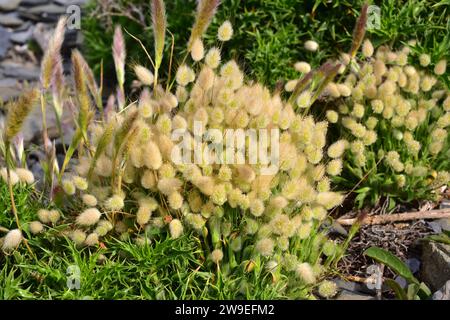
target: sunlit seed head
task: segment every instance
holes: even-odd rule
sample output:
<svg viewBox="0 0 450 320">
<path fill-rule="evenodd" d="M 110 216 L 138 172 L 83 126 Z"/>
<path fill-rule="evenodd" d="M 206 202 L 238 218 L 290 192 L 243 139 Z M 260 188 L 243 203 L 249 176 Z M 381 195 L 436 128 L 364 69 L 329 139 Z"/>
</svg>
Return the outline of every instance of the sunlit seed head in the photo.
<svg viewBox="0 0 450 320">
<path fill-rule="evenodd" d="M 258 241 L 255 246 L 256 251 L 263 256 L 270 256 L 273 254 L 274 248 L 274 243 L 272 239 L 268 238 L 263 238 Z"/>
<path fill-rule="evenodd" d="M 218 39 L 223 42 L 230 41 L 233 35 L 233 28 L 231 23 L 227 20 L 219 27 L 218 32 Z"/>
<path fill-rule="evenodd" d="M 87 236 L 85 232 L 81 230 L 77 229 L 78 230 L 74 230 L 70 235 L 70 237 L 74 242 L 77 246 L 81 246 L 84 242 L 85 241 Z"/>
<path fill-rule="evenodd" d="M 304 47 L 307 50 L 313 52 L 317 51 L 319 47 L 319 44 L 316 42 L 312 40 L 309 40 L 305 42 Z"/>
<path fill-rule="evenodd" d="M 82 177 L 76 176 L 75 175 L 72 179 L 73 183 L 77 189 L 83 191 L 87 190 L 88 186 L 88 183 L 86 179 Z"/>
<path fill-rule="evenodd" d="M 327 153 L 330 158 L 340 158 L 343 154 L 348 146 L 348 142 L 347 141 L 342 139 L 334 143 L 328 148 Z"/>
<path fill-rule="evenodd" d="M 374 52 L 374 48 L 370 40 L 368 39 L 366 39 L 363 44 L 362 48 L 362 52 L 364 56 L 364 57 L 368 58 L 372 57 L 372 56 Z"/>
<path fill-rule="evenodd" d="M 71 180 L 63 180 L 62 183 L 62 187 L 64 191 L 67 195 L 74 195 L 76 191 L 76 188 L 74 184 Z"/>
<path fill-rule="evenodd" d="M 320 296 L 327 299 L 330 298 L 334 297 L 337 293 L 338 292 L 338 288 L 335 282 L 327 280 L 325 280 L 320 284 L 318 288 L 318 292 Z"/>
<path fill-rule="evenodd" d="M 20 181 L 29 185 L 33 184 L 35 181 L 34 175 L 33 174 L 30 170 L 22 168 L 17 168 L 15 171 Z"/>
<path fill-rule="evenodd" d="M 202 40 L 199 38 L 198 38 L 194 40 L 194 41 L 191 48 L 191 56 L 193 60 L 197 62 L 203 59 L 204 57 L 204 46 Z"/>
<path fill-rule="evenodd" d="M 341 83 L 342 84 L 337 84 L 337 89 L 338 89 L 341 96 L 348 97 L 351 95 L 352 91 L 351 89 L 348 85 Z"/>
<path fill-rule="evenodd" d="M 41 209 L 37 212 L 38 218 L 42 223 L 46 223 L 45 224 L 50 222 L 49 217 L 49 211 L 45 209 Z"/>
<path fill-rule="evenodd" d="M 210 258 L 213 263 L 218 264 L 223 259 L 224 255 L 222 250 L 220 249 L 216 249 L 211 252 Z"/>
<path fill-rule="evenodd" d="M 370 130 L 374 130 L 376 127 L 378 123 L 378 119 L 372 116 L 367 119 L 365 124 L 368 129 Z"/>
<path fill-rule="evenodd" d="M 328 163 L 327 166 L 326 170 L 329 175 L 333 176 L 337 176 L 341 174 L 343 166 L 342 161 L 341 159 L 334 159 Z"/>
<path fill-rule="evenodd" d="M 99 236 L 96 232 L 89 234 L 86 238 L 84 242 L 85 245 L 89 247 L 98 245 L 99 241 Z"/>
<path fill-rule="evenodd" d="M 174 219 L 170 222 L 169 226 L 170 234 L 173 239 L 176 239 L 180 237 L 183 233 L 183 226 L 180 220 L 176 219 Z"/>
<path fill-rule="evenodd" d="M 305 74 L 310 72 L 311 70 L 311 65 L 310 67 L 309 63 L 301 61 L 302 62 L 299 62 L 295 63 L 294 67 L 296 71 L 300 72 Z"/>
<path fill-rule="evenodd" d="M 35 235 L 41 233 L 44 229 L 44 228 L 43 224 L 39 221 L 32 221 L 31 223 L 30 221 L 29 228 L 30 232 Z"/>
<path fill-rule="evenodd" d="M 76 221 L 78 225 L 85 226 L 90 226 L 96 224 L 99 220 L 101 216 L 101 214 L 99 210 L 95 208 L 89 208 L 91 209 L 87 209 L 84 211 L 77 217 Z"/>
<path fill-rule="evenodd" d="M 444 59 L 442 59 L 435 65 L 434 72 L 437 75 L 443 75 L 446 71 L 447 65 L 447 61 Z"/>
<path fill-rule="evenodd" d="M 60 219 L 61 215 L 59 211 L 54 209 L 48 212 L 48 217 L 49 221 L 53 224 L 56 224 Z"/>
<path fill-rule="evenodd" d="M 431 60 L 431 59 L 429 55 L 424 53 L 419 56 L 419 61 L 421 66 L 426 67 L 430 64 Z"/>
<path fill-rule="evenodd" d="M 164 179 L 160 179 L 157 184 L 157 186 L 160 192 L 168 196 L 174 192 L 179 190 L 183 184 L 182 181 L 176 178 L 166 178 Z"/>
<path fill-rule="evenodd" d="M 306 263 L 302 263 L 297 266 L 295 271 L 297 276 L 300 280 L 306 284 L 313 284 L 316 282 L 316 278 L 314 274 L 313 269 L 310 264 L 305 262 Z"/>
<path fill-rule="evenodd" d="M 113 196 L 106 200 L 104 204 L 105 207 L 109 210 L 113 211 L 117 211 L 121 210 L 124 206 L 124 200 L 122 196 L 120 195 L 113 195 Z"/>
<path fill-rule="evenodd" d="M 153 85 L 154 80 L 154 76 L 152 72 L 146 68 L 140 65 L 136 65 L 134 68 L 134 71 L 139 81 L 144 85 L 149 86 Z"/>
<path fill-rule="evenodd" d="M 182 86 L 186 86 L 187 85 L 195 80 L 195 74 L 193 70 L 187 66 L 185 65 L 183 65 L 179 67 L 177 71 L 176 78 L 177 83 Z"/>
<path fill-rule="evenodd" d="M 206 65 L 212 69 L 216 69 L 220 64 L 221 60 L 221 54 L 220 49 L 216 48 L 211 48 L 206 55 L 205 60 Z"/>
<path fill-rule="evenodd" d="M 174 192 L 169 195 L 168 200 L 170 208 L 175 209 L 173 210 L 178 210 L 182 207 L 184 199 L 183 199 L 182 195 L 178 192 Z"/>
<path fill-rule="evenodd" d="M 297 101 L 296 101 L 299 108 L 304 109 L 308 108 L 310 106 L 311 98 L 311 93 L 307 90 L 303 92 L 298 96 Z"/>
</svg>

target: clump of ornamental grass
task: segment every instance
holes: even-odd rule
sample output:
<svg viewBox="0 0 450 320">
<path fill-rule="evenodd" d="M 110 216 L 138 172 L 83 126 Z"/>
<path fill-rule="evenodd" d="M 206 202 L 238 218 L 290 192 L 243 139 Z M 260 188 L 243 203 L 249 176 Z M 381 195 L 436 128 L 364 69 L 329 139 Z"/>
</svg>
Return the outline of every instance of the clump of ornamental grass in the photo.
<svg viewBox="0 0 450 320">
<path fill-rule="evenodd" d="M 332 190 L 329 182 L 340 170 L 330 170 L 328 163 L 341 159 L 331 156 L 326 140 L 328 121 L 316 122 L 309 112 L 314 103 L 341 68 L 340 63 L 326 63 L 316 71 L 305 65 L 297 66 L 306 73 L 293 87 L 289 99 L 285 100 L 281 92 L 271 92 L 262 83 L 248 82 L 236 61 L 221 61 L 221 50 L 216 47 L 208 49 L 204 47 L 202 38 L 219 4 L 217 0 L 199 0 L 196 18 L 188 44 L 188 52 L 165 87 L 157 80 L 165 34 L 165 12 L 163 0 L 152 0 L 153 27 L 155 38 L 155 59 L 145 50 L 154 67 L 153 72 L 139 65 L 134 67 L 142 92 L 136 101 L 127 102 L 121 84 L 123 80 L 125 50 L 121 28 L 116 28 L 113 50 L 119 84 L 117 99 L 110 99 L 100 116 L 95 118 L 93 105 L 97 92 L 87 73 L 88 68 L 79 52 L 73 52 L 75 100 L 78 105 L 77 130 L 58 176 L 61 203 L 79 203 L 78 209 L 66 223 L 71 224 L 70 238 L 79 246 L 95 246 L 108 234 L 118 235 L 120 239 L 134 239 L 137 244 L 145 244 L 156 234 L 166 233 L 175 240 L 187 232 L 195 234 L 202 239 L 201 246 L 207 253 L 208 265 L 226 274 L 238 271 L 249 273 L 266 265 L 275 282 L 288 275 L 289 284 L 286 288 L 304 297 L 309 295 L 313 286 L 323 278 L 334 259 L 341 253 L 338 245 L 327 241 L 326 230 L 322 229 L 328 211 L 342 203 L 343 195 Z M 252 142 L 247 135 L 241 141 L 232 136 L 233 144 L 219 149 L 229 129 L 239 132 L 276 131 L 275 138 L 267 138 L 265 149 L 269 154 L 278 150 L 279 154 L 272 158 L 261 153 L 258 162 L 249 161 L 254 152 L 250 146 Z M 228 41 L 233 35 L 232 25 L 227 20 L 219 30 L 218 40 Z M 44 210 L 38 214 L 42 223 L 53 223 Z M 76 166 L 67 167 L 76 149 Z"/>
<path fill-rule="evenodd" d="M 328 149 L 330 158 L 343 158 L 344 165 L 329 163 L 329 170 L 343 173 L 335 180 L 343 190 L 355 189 L 357 202 L 361 207 L 366 203 L 376 204 L 381 198 L 389 197 L 395 201 L 408 202 L 413 200 L 436 199 L 440 196 L 440 189 L 450 181 L 449 144 L 450 110 L 450 91 L 438 81 L 436 76 L 445 73 L 446 67 L 445 59 L 438 63 L 433 74 L 408 64 L 416 58 L 407 46 L 397 51 L 392 50 L 384 45 L 375 51 L 370 40 L 365 40 L 362 49 L 362 57 L 356 61 L 351 62 L 342 82 L 327 84 L 326 93 L 330 101 L 326 116 L 329 122 L 333 123 L 333 127 L 344 139 Z M 420 64 L 425 68 L 430 62 L 429 56 L 422 54 L 419 58 Z"/>
<path fill-rule="evenodd" d="M 25 168 L 16 168 L 19 162 L 20 154 L 23 153 L 23 147 L 17 147 L 17 143 L 14 143 L 14 139 L 18 136 L 27 117 L 35 105 L 39 95 L 38 90 L 30 90 L 17 100 L 10 102 L 7 106 L 8 113 L 1 138 L 2 152 L 6 167 L 0 169 L 0 174 L 1 180 L 7 184 L 11 203 L 11 210 L 15 220 L 17 229 L 9 232 L 5 240 L 4 244 L 7 250 L 15 248 L 19 245 L 22 240 L 22 227 L 20 221 L 19 214 L 16 206 L 13 187 L 16 183 L 34 184 L 34 177 L 33 173 Z M 16 235 L 20 233 L 20 240 L 15 242 L 19 237 Z M 25 240 L 28 250 L 32 251 Z M 14 153 L 14 148 L 17 152 Z M 11 245 L 16 243 L 18 245 Z"/>
</svg>

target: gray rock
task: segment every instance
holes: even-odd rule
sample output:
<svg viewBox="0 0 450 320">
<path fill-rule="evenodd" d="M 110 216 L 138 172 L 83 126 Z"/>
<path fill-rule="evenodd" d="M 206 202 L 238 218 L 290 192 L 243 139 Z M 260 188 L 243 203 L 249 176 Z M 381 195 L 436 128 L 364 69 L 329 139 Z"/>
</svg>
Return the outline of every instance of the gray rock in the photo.
<svg viewBox="0 0 450 320">
<path fill-rule="evenodd" d="M 420 266 L 421 264 L 419 260 L 414 258 L 411 258 L 406 260 L 406 263 L 413 274 L 414 274 L 420 270 Z"/>
<path fill-rule="evenodd" d="M 10 27 L 15 28 L 15 27 L 19 27 L 25 22 L 21 19 L 20 19 L 17 13 L 13 13 L 3 14 L 0 13 L 0 25 L 2 25 L 6 27 Z"/>
<path fill-rule="evenodd" d="M 47 4 L 30 7 L 20 7 L 19 12 L 20 16 L 37 22 L 50 22 L 54 23 L 58 20 L 60 16 L 66 13 L 66 8 L 52 3 Z"/>
<path fill-rule="evenodd" d="M 434 293 L 432 297 L 432 300 L 450 300 L 450 280 L 448 280 L 442 288 Z"/>
<path fill-rule="evenodd" d="M 16 79 L 12 78 L 2 78 L 4 79 L 0 79 L 0 100 L 4 102 L 6 102 L 10 100 L 18 97 L 21 95 L 22 91 Z"/>
<path fill-rule="evenodd" d="M 342 292 L 337 296 L 336 300 L 376 300 L 376 298 L 372 296 L 363 294 L 357 293 L 350 291 L 346 290 L 342 290 Z"/>
<path fill-rule="evenodd" d="M 0 99 L 1 101 L 6 102 L 12 99 L 16 98 L 20 96 L 22 92 L 20 89 L 12 87 L 1 87 L 0 85 Z"/>
<path fill-rule="evenodd" d="M 0 0 L 0 10 L 7 11 L 11 11 L 17 8 L 21 2 L 21 0 Z"/>
<path fill-rule="evenodd" d="M 0 26 L 0 59 L 4 57 L 11 46 L 10 37 L 10 32 L 6 29 Z"/>
<path fill-rule="evenodd" d="M 0 88 L 3 87 L 13 87 L 17 85 L 17 80 L 13 78 L 2 78 L 4 79 L 0 79 Z"/>
<path fill-rule="evenodd" d="M 443 209 L 450 208 L 450 200 L 443 200 L 440 205 L 440 209 Z"/>
<path fill-rule="evenodd" d="M 444 244 L 432 242 L 426 242 L 423 247 L 422 260 L 422 264 L 421 273 L 423 281 L 431 287 L 431 289 L 436 290 L 440 289 L 450 278 L 450 246 Z"/>
<path fill-rule="evenodd" d="M 446 231 L 450 231 L 450 218 L 446 218 L 441 219 L 437 220 L 437 221 L 440 225 L 442 229 L 442 230 Z"/>
<path fill-rule="evenodd" d="M 33 29 L 31 26 L 29 29 L 24 31 L 16 32 L 11 35 L 11 41 L 18 44 L 24 44 L 28 42 L 32 37 L 33 33 Z"/>
<path fill-rule="evenodd" d="M 54 3 L 62 5 L 68 7 L 66 6 L 75 5 L 84 5 L 86 2 L 86 0 L 54 0 Z"/>
<path fill-rule="evenodd" d="M 24 80 L 31 81 L 38 80 L 40 75 L 40 71 L 38 67 L 26 66 L 16 63 L 8 62 L 0 64 L 0 72 L 4 74 L 4 76 L 9 77 L 15 78 L 19 80 Z"/>
<path fill-rule="evenodd" d="M 28 6 L 34 6 L 47 4 L 50 1 L 48 0 L 22 0 L 21 5 Z"/>
<path fill-rule="evenodd" d="M 42 5 L 31 7 L 33 8 L 28 8 L 27 11 L 33 14 L 37 14 L 43 16 L 51 14 L 62 14 L 66 13 L 66 9 L 62 6 L 57 5 L 53 4 L 45 4 L 47 5 Z"/>
</svg>

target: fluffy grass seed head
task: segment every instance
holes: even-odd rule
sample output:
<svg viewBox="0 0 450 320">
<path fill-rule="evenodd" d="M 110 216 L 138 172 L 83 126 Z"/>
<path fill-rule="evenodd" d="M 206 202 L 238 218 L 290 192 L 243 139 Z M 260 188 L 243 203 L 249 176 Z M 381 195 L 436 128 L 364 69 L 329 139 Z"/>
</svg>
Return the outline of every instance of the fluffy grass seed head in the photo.
<svg viewBox="0 0 450 320">
<path fill-rule="evenodd" d="M 311 67 L 309 63 L 303 61 L 295 63 L 294 67 L 296 71 L 297 71 L 304 74 L 309 73 L 311 71 Z"/>
<path fill-rule="evenodd" d="M 150 86 L 153 85 L 154 80 L 154 76 L 152 72 L 143 66 L 139 65 L 135 65 L 134 67 L 134 71 L 138 79 L 142 84 L 146 86 Z"/>
<path fill-rule="evenodd" d="M 82 200 L 85 205 L 89 207 L 96 207 L 98 202 L 96 197 L 90 194 L 85 194 L 82 196 Z"/>
<path fill-rule="evenodd" d="M 363 43 L 362 50 L 362 54 L 363 52 L 364 57 L 368 58 L 372 57 L 372 56 L 374 52 L 374 48 L 370 40 L 368 39 L 366 39 Z"/>
<path fill-rule="evenodd" d="M 231 22 L 227 20 L 219 27 L 218 32 L 218 39 L 223 42 L 230 41 L 233 35 L 233 28 Z"/>
<path fill-rule="evenodd" d="M 73 181 L 67 179 L 62 181 L 62 187 L 64 191 L 67 195 L 74 195 L 76 192 L 76 187 Z"/>
<path fill-rule="evenodd" d="M 220 249 L 216 249 L 211 252 L 210 258 L 213 263 L 218 264 L 223 259 L 224 255 L 222 250 Z"/>
<path fill-rule="evenodd" d="M 55 209 L 48 211 L 48 218 L 49 222 L 50 222 L 55 225 L 60 219 L 61 217 L 61 215 L 59 211 Z"/>
<path fill-rule="evenodd" d="M 22 241 L 23 237 L 21 231 L 18 229 L 13 229 L 8 232 L 5 237 L 3 241 L 2 248 L 5 252 L 8 252 L 14 250 L 19 246 Z"/>
<path fill-rule="evenodd" d="M 221 54 L 220 49 L 214 47 L 210 49 L 206 55 L 205 60 L 206 65 L 212 69 L 216 69 L 220 64 L 221 60 Z"/>
<path fill-rule="evenodd" d="M 419 60 L 420 64 L 422 67 L 426 67 L 431 63 L 431 59 L 429 55 L 424 53 L 419 56 Z"/>
<path fill-rule="evenodd" d="M 17 168 L 15 171 L 20 181 L 29 185 L 33 184 L 35 181 L 34 175 L 33 174 L 30 170 L 22 168 Z"/>
<path fill-rule="evenodd" d="M 70 237 L 74 242 L 77 246 L 81 246 L 85 241 L 87 236 L 85 232 L 82 230 L 77 229 L 71 232 Z"/>
<path fill-rule="evenodd" d="M 30 221 L 29 228 L 30 232 L 35 235 L 41 233 L 44 229 L 44 228 L 43 224 L 39 221 L 32 221 L 31 223 Z"/>
<path fill-rule="evenodd" d="M 259 239 L 255 246 L 257 252 L 263 256 L 270 256 L 273 254 L 274 248 L 274 243 L 272 239 L 268 238 Z"/>
<path fill-rule="evenodd" d="M 180 237 L 183 233 L 183 226 L 180 220 L 176 219 L 174 219 L 170 222 L 169 226 L 170 234 L 173 239 L 176 239 Z"/>
<path fill-rule="evenodd" d="M 92 247 L 98 245 L 99 241 L 99 235 L 97 233 L 93 232 L 94 233 L 89 234 L 86 238 L 84 242 L 85 245 L 89 247 Z"/>
<path fill-rule="evenodd" d="M 9 175 L 11 185 L 15 185 L 20 181 L 19 178 L 19 177 L 14 170 L 10 170 Z M 7 183 L 8 181 L 8 175 L 7 168 L 2 168 L 0 171 L 0 175 L 3 181 Z"/>
<path fill-rule="evenodd" d="M 205 54 L 204 51 L 204 46 L 202 41 L 200 38 L 196 38 L 198 39 L 195 39 L 192 45 L 191 52 L 191 56 L 193 60 L 197 62 L 202 60 L 203 59 Z"/>
<path fill-rule="evenodd" d="M 94 208 L 89 208 L 84 211 L 76 218 L 76 222 L 78 225 L 85 226 L 91 226 L 97 223 L 101 217 L 101 213 L 98 209 Z"/>
<path fill-rule="evenodd" d="M 337 286 L 335 282 L 328 280 L 326 280 L 321 283 L 320 284 L 318 288 L 318 294 L 322 297 L 327 299 L 330 298 L 334 297 L 337 294 L 338 290 Z"/>
<path fill-rule="evenodd" d="M 329 122 L 335 124 L 333 123 L 337 123 L 339 119 L 339 115 L 336 111 L 332 110 L 328 110 L 326 113 L 326 117 Z"/>
<path fill-rule="evenodd" d="M 50 222 L 49 215 L 49 211 L 45 209 L 41 209 L 37 211 L 38 218 L 42 223 L 46 223 L 45 224 Z"/>
<path fill-rule="evenodd" d="M 342 157 L 345 151 L 348 146 L 348 142 L 347 141 L 342 139 L 334 143 L 328 148 L 327 153 L 330 158 L 334 158 L 333 159 Z"/>
<path fill-rule="evenodd" d="M 107 209 L 113 211 L 117 211 L 121 210 L 124 206 L 124 199 L 122 195 L 120 195 L 116 194 L 106 200 L 104 204 Z"/>
<path fill-rule="evenodd" d="M 312 267 L 309 263 L 305 262 L 303 263 L 302 263 L 297 266 L 295 271 L 296 275 L 303 283 L 308 284 L 313 284 L 316 282 L 316 278 Z"/>
<path fill-rule="evenodd" d="M 442 75 L 446 72 L 447 66 L 447 61 L 444 59 L 442 59 L 435 65 L 434 72 L 437 75 Z"/>
<path fill-rule="evenodd" d="M 178 69 L 176 75 L 176 80 L 179 85 L 184 87 L 195 80 L 195 74 L 193 70 L 186 65 L 181 65 Z"/>
<path fill-rule="evenodd" d="M 305 42 L 304 47 L 307 50 L 313 52 L 317 51 L 319 47 L 319 44 L 316 42 L 312 40 L 309 40 Z"/>
</svg>

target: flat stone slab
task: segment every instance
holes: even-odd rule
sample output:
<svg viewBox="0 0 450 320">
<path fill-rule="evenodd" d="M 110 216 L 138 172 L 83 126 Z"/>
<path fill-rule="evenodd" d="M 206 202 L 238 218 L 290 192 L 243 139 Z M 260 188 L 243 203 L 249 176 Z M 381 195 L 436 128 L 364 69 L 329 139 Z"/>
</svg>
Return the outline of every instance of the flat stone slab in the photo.
<svg viewBox="0 0 450 320">
<path fill-rule="evenodd" d="M 24 44 L 28 42 L 32 38 L 33 34 L 33 28 L 31 27 L 27 30 L 18 32 L 14 32 L 11 36 L 11 40 L 12 42 L 20 44 Z"/>
<path fill-rule="evenodd" d="M 21 2 L 21 0 L 0 0 L 0 10 L 6 11 L 10 11 L 16 9 L 19 5 Z"/>
<path fill-rule="evenodd" d="M 426 242 L 423 247 L 422 260 L 422 266 L 421 270 L 422 280 L 432 288 L 432 290 L 436 291 L 443 287 L 450 278 L 450 245 L 446 245 L 441 243 L 431 242 Z"/>
<path fill-rule="evenodd" d="M 23 20 L 19 18 L 17 14 L 15 13 L 4 14 L 0 13 L 0 25 L 7 27 L 15 28 L 16 27 L 20 27 L 24 22 Z"/>
<path fill-rule="evenodd" d="M 376 298 L 372 296 L 363 294 L 357 293 L 350 291 L 346 290 L 342 290 L 342 292 L 337 296 L 336 300 L 376 300 Z"/>
<path fill-rule="evenodd" d="M 42 5 L 46 4 L 50 1 L 48 0 L 22 0 L 21 5 L 27 6 L 31 6 Z"/>
<path fill-rule="evenodd" d="M 10 37 L 11 36 L 10 32 L 6 29 L 0 26 L 0 59 L 4 57 L 11 46 Z"/>
<path fill-rule="evenodd" d="M 40 76 L 40 71 L 38 67 L 26 66 L 16 63 L 10 62 L 0 64 L 0 71 L 4 76 L 9 77 L 15 78 L 19 80 L 24 80 L 31 81 L 38 80 Z"/>
</svg>

